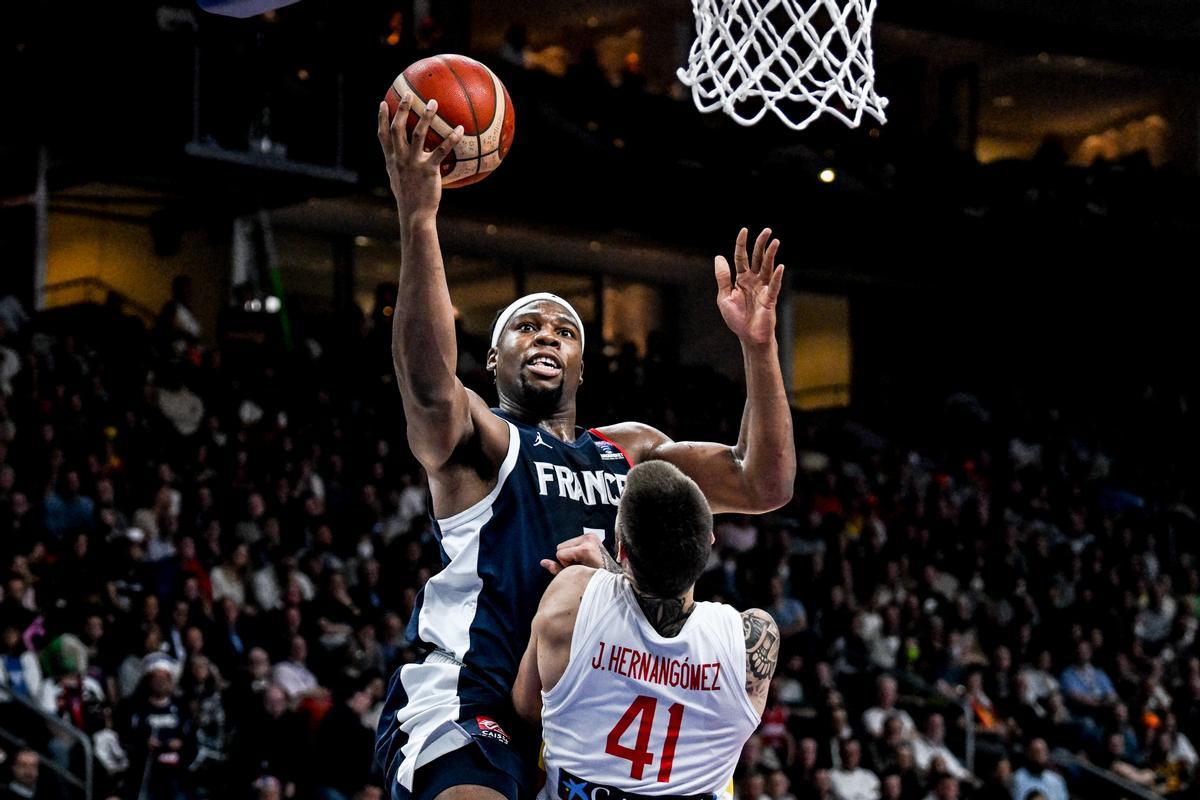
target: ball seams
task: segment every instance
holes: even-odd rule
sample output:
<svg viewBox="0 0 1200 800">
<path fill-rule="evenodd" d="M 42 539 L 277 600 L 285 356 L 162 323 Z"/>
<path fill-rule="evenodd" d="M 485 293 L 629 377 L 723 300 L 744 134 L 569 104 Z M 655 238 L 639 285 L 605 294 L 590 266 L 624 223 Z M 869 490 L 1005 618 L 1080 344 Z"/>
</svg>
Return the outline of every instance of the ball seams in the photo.
<svg viewBox="0 0 1200 800">
<path fill-rule="evenodd" d="M 443 56 L 438 56 L 439 60 L 446 68 L 458 83 L 471 115 L 474 126 L 474 137 L 476 141 L 476 152 L 482 152 L 483 146 L 478 115 L 469 91 L 464 81 L 454 69 L 452 63 Z M 482 153 L 476 163 L 476 173 L 477 175 L 481 166 Z"/>
</svg>

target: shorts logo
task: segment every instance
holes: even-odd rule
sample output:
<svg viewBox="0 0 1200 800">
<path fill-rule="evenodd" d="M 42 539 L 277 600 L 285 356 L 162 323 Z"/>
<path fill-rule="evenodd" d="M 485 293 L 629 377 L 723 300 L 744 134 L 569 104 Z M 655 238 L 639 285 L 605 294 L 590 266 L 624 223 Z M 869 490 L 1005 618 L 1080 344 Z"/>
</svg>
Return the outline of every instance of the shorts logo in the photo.
<svg viewBox="0 0 1200 800">
<path fill-rule="evenodd" d="M 477 716 L 476 721 L 479 731 L 479 735 L 489 738 L 495 739 L 505 744 L 510 744 L 510 738 L 499 723 L 488 717 L 484 716 Z"/>
</svg>

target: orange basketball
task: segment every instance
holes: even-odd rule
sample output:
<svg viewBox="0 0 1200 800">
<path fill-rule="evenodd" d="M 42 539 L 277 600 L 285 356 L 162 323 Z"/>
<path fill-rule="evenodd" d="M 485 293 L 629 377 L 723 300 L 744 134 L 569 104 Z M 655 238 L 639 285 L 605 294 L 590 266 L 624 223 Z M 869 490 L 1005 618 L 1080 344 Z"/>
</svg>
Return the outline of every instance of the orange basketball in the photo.
<svg viewBox="0 0 1200 800">
<path fill-rule="evenodd" d="M 460 124 L 464 129 L 463 138 L 441 166 L 443 187 L 450 188 L 463 186 L 480 181 L 499 165 L 508 152 L 514 136 L 515 122 L 511 99 L 498 77 L 484 64 L 462 55 L 438 55 L 415 62 L 395 79 L 385 98 L 389 108 L 389 118 L 393 118 L 401 98 L 407 92 L 413 96 L 407 127 L 410 135 L 429 100 L 437 99 L 437 114 L 426 138 L 426 150 L 432 150 Z"/>
</svg>

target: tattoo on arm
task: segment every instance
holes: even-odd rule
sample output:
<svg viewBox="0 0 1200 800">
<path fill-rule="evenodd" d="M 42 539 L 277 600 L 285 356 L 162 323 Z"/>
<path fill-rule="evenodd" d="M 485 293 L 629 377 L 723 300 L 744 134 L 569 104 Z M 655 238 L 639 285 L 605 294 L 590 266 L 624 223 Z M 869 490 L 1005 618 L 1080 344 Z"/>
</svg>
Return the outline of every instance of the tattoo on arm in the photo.
<svg viewBox="0 0 1200 800">
<path fill-rule="evenodd" d="M 748 692 L 764 691 L 774 672 L 778 658 L 780 638 L 778 626 L 769 615 L 759 609 L 753 609 L 742 614 L 743 627 L 746 646 L 746 687 Z"/>
</svg>

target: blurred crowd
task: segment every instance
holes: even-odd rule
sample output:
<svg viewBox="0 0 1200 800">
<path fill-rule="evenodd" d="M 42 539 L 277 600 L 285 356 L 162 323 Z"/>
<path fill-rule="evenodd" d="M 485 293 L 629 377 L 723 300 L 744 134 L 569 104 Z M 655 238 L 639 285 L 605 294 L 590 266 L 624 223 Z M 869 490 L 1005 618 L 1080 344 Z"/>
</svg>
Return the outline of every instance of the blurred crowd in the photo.
<svg viewBox="0 0 1200 800">
<path fill-rule="evenodd" d="M 440 566 L 420 471 L 405 446 L 403 416 L 388 360 L 386 310 L 285 351 L 229 315 L 206 348 L 182 284 L 155 324 L 123 314 L 118 303 L 48 318 L 0 304 L 0 727 L 0 787 L 11 797 L 77 797 L 66 775 L 82 774 L 81 734 L 91 743 L 97 798 L 378 798 L 382 779 L 373 763 L 373 733 L 390 671 L 414 657 L 404 630 L 418 589 Z M 1043 412 L 1032 425 L 985 421 L 952 442 L 871 430 L 839 414 L 797 420 L 800 475 L 792 504 L 769 517 L 719 517 L 713 554 L 697 596 L 768 609 L 784 633 L 779 667 L 761 729 L 747 744 L 733 784 L 737 800 L 924 800 L 1106 797 L 1110 787 L 1059 756 L 1065 752 L 1162 795 L 1193 794 L 1200 732 L 1200 656 L 1195 639 L 1200 592 L 1195 513 L 1176 483 L 1124 483 L 1121 463 L 1098 439 L 1077 437 L 1059 416 Z M 674 366 L 659 349 L 590 352 L 581 423 L 644 420 L 679 438 L 735 439 L 741 409 L 740 389 L 709 370 Z M 486 377 L 467 365 L 463 380 L 486 391 Z M 60 721 L 50 726 L 28 703 Z"/>
</svg>

